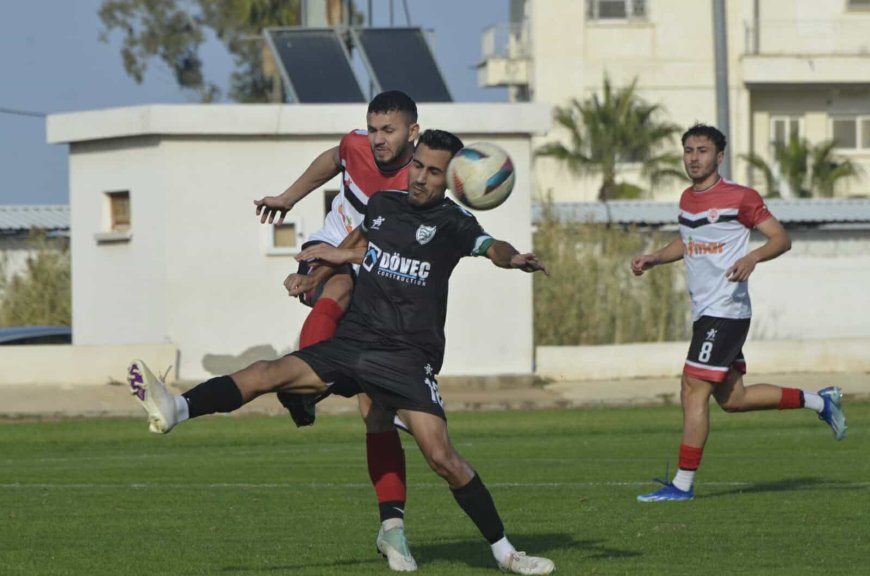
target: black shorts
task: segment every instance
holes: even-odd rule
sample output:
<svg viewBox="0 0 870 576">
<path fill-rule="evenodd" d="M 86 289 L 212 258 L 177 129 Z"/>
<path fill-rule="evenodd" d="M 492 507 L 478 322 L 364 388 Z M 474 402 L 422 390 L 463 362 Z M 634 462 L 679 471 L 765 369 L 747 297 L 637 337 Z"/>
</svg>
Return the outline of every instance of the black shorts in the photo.
<svg viewBox="0 0 870 576">
<path fill-rule="evenodd" d="M 323 382 L 332 382 L 329 392 L 348 397 L 363 392 L 369 395 L 374 402 L 389 411 L 406 410 L 430 413 L 447 420 L 431 361 L 421 350 L 374 341 L 368 342 L 349 338 L 335 337 L 290 354 L 306 362 Z"/>
<path fill-rule="evenodd" d="M 299 295 L 299 301 L 312 308 L 322 294 L 324 285 L 320 284 L 311 290 Z M 317 268 L 318 264 L 301 261 L 298 264 L 297 273 L 301 275 L 307 275 Z M 311 246 L 322 244 L 333 245 L 321 240 L 312 240 L 305 242 L 301 247 L 301 251 Z M 338 273 L 350 273 L 352 269 L 348 268 Z M 355 280 L 355 275 L 351 275 Z"/>
<path fill-rule="evenodd" d="M 742 349 L 749 331 L 750 319 L 732 319 L 703 316 L 693 323 L 693 336 L 684 367 L 684 374 L 710 382 L 723 382 L 732 368 L 746 374 L 746 364 Z"/>
</svg>

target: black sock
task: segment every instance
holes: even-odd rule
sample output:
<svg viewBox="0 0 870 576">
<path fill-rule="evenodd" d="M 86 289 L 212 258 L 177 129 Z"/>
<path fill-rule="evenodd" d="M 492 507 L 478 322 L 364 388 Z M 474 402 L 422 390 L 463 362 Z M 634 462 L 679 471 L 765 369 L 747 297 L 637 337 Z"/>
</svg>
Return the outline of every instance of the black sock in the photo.
<svg viewBox="0 0 870 576">
<path fill-rule="evenodd" d="M 405 502 L 396 500 L 397 501 L 387 501 L 379 503 L 380 519 L 382 523 L 385 520 L 394 518 L 403 519 L 404 515 Z"/>
<path fill-rule="evenodd" d="M 463 487 L 456 489 L 451 489 L 454 497 L 460 506 L 475 524 L 489 543 L 493 544 L 504 537 L 504 528 L 490 493 L 483 483 L 478 474 L 475 474 L 471 481 Z"/>
<path fill-rule="evenodd" d="M 189 406 L 189 417 L 193 418 L 203 415 L 219 412 L 231 412 L 241 407 L 244 403 L 240 390 L 230 376 L 219 376 L 211 379 L 198 385 L 192 389 L 182 394 Z"/>
</svg>

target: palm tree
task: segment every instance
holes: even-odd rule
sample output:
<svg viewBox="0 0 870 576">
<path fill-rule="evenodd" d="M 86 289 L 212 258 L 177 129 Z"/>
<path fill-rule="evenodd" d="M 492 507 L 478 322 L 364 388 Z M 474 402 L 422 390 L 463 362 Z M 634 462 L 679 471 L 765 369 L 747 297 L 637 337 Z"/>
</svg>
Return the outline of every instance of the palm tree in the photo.
<svg viewBox="0 0 870 576">
<path fill-rule="evenodd" d="M 847 159 L 836 160 L 833 156 L 833 150 L 836 144 L 832 141 L 828 141 L 815 146 L 810 152 L 811 174 L 811 186 L 818 196 L 826 198 L 833 197 L 834 189 L 837 181 L 858 176 L 859 172 L 859 167 Z"/>
<path fill-rule="evenodd" d="M 649 178 L 653 186 L 665 178 L 675 177 L 686 178 L 680 169 L 680 156 L 672 152 L 658 153 L 659 149 L 670 141 L 681 129 L 674 124 L 656 121 L 655 117 L 661 110 L 661 106 L 646 103 L 636 95 L 636 79 L 627 87 L 615 90 L 605 76 L 603 94 L 595 95 L 582 102 L 573 98 L 569 106 L 555 108 L 554 121 L 568 133 L 568 143 L 552 142 L 538 148 L 536 155 L 554 158 L 565 164 L 572 173 L 577 175 L 596 174 L 601 176 L 598 198 L 603 201 L 625 196 L 627 191 L 641 192 L 637 187 L 617 180 L 618 173 L 623 165 L 640 163 L 642 176 Z"/>
<path fill-rule="evenodd" d="M 753 167 L 762 171 L 767 187 L 767 198 L 777 198 L 782 196 L 782 189 L 784 183 L 791 193 L 798 198 L 821 197 L 832 197 L 836 183 L 842 179 L 858 176 L 858 167 L 847 159 L 837 159 L 833 157 L 834 143 L 831 139 L 813 146 L 805 139 L 792 135 L 787 143 L 775 142 L 773 148 L 773 158 L 775 163 L 772 167 L 765 159 L 754 153 L 741 156 Z"/>
</svg>

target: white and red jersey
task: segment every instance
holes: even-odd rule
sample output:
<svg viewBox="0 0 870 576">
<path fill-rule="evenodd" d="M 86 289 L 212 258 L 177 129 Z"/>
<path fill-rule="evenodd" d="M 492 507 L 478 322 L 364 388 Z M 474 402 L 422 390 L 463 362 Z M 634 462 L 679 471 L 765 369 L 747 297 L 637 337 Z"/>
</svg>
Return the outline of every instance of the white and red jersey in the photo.
<svg viewBox="0 0 870 576">
<path fill-rule="evenodd" d="M 405 190 L 408 184 L 408 164 L 392 172 L 381 172 L 376 163 L 368 139 L 366 130 L 354 130 L 343 137 L 339 145 L 339 153 L 342 170 L 340 191 L 333 201 L 322 228 L 310 236 L 309 240 L 320 240 L 336 246 L 355 228 L 362 222 L 369 197 L 379 191 L 392 189 Z"/>
<path fill-rule="evenodd" d="M 732 282 L 727 279 L 726 272 L 733 264 L 747 253 L 750 230 L 772 216 L 756 190 L 721 179 L 705 191 L 699 192 L 690 187 L 683 192 L 679 204 L 679 228 L 683 244 L 689 292 L 692 300 L 693 321 L 703 316 L 738 319 L 751 317 L 751 306 L 747 282 Z"/>
</svg>

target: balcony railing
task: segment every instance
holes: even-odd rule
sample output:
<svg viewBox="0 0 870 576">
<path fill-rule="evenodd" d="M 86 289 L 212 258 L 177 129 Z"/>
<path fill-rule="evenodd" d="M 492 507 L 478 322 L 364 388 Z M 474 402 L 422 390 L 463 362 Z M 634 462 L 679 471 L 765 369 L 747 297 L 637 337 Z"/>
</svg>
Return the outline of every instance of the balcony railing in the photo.
<svg viewBox="0 0 870 576">
<path fill-rule="evenodd" d="M 483 61 L 492 58 L 527 59 L 530 55 L 530 40 L 526 23 L 501 23 L 485 29 L 481 37 L 481 51 Z"/>
</svg>

